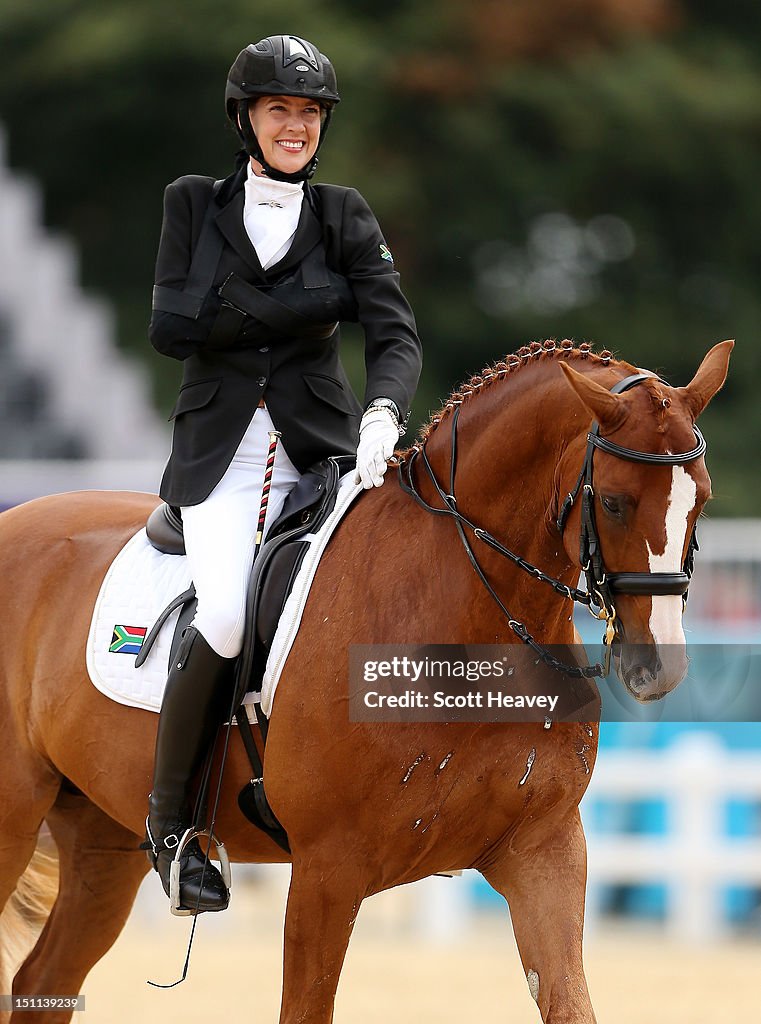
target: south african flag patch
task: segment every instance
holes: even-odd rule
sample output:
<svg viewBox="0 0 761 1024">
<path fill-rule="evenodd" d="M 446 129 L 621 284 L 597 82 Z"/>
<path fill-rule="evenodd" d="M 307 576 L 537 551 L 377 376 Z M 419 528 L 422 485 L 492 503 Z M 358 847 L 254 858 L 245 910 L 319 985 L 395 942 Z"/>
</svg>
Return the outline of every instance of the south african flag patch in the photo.
<svg viewBox="0 0 761 1024">
<path fill-rule="evenodd" d="M 109 653 L 122 653 L 136 655 L 139 653 L 145 639 L 147 632 L 147 627 L 139 627 L 115 624 L 113 630 L 112 639 L 109 648 Z"/>
<path fill-rule="evenodd" d="M 390 250 L 386 244 L 381 243 L 379 247 L 380 253 L 381 258 L 389 262 L 393 263 L 393 257 Z"/>
</svg>

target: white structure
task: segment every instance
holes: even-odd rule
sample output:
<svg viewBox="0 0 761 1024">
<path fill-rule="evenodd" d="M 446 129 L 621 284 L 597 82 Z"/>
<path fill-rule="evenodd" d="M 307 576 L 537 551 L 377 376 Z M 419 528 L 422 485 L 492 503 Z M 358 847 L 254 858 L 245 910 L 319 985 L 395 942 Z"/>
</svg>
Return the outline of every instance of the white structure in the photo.
<svg viewBox="0 0 761 1024">
<path fill-rule="evenodd" d="M 689 597 L 686 621 L 688 626 L 712 628 L 718 638 L 730 641 L 741 633 L 745 639 L 751 637 L 761 643 L 761 519 L 706 519 L 699 520 L 697 532 L 700 548 L 695 560 L 695 571 Z"/>
<path fill-rule="evenodd" d="M 125 357 L 116 346 L 113 315 L 105 303 L 84 295 L 79 284 L 77 258 L 70 243 L 49 233 L 42 224 L 40 188 L 6 167 L 4 137 L 0 128 L 0 368 L 0 420 L 6 419 L 1 453 L 6 457 L 73 455 L 112 459 L 125 449 L 143 451 L 160 459 L 168 452 L 168 432 L 150 403 L 150 385 L 146 372 Z M 30 393 L 27 406 L 18 392 L 25 387 Z"/>
<path fill-rule="evenodd" d="M 157 493 L 165 459 L 57 459 L 0 460 L 0 510 L 44 495 L 81 490 L 124 490 Z M 169 438 L 153 448 L 157 455 L 169 453 Z"/>
<path fill-rule="evenodd" d="M 594 928 L 597 918 L 596 895 L 600 884 L 664 883 L 667 888 L 666 923 L 673 937 L 695 943 L 718 939 L 728 931 L 721 903 L 721 886 L 734 884 L 761 888 L 761 835 L 729 838 L 723 834 L 723 815 L 727 801 L 740 798 L 761 803 L 761 752 L 732 752 L 711 735 L 695 733 L 679 737 L 663 751 L 619 751 L 608 749 L 601 750 L 589 789 L 582 804 L 583 817 L 595 798 L 626 800 L 655 798 L 666 802 L 668 829 L 663 835 L 597 834 L 587 827 L 589 855 L 588 927 Z"/>
</svg>

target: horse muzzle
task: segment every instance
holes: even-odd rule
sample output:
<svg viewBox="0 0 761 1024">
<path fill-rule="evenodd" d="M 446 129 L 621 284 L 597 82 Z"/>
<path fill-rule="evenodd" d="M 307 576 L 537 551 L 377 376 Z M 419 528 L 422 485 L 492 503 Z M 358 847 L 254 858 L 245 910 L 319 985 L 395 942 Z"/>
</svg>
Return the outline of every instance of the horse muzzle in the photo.
<svg viewBox="0 0 761 1024">
<path fill-rule="evenodd" d="M 686 650 L 686 645 L 675 643 L 663 645 L 652 643 L 637 643 L 615 641 L 613 653 L 616 669 L 618 675 L 628 692 L 640 703 L 648 703 L 662 698 L 677 687 L 687 673 L 689 661 Z"/>
</svg>

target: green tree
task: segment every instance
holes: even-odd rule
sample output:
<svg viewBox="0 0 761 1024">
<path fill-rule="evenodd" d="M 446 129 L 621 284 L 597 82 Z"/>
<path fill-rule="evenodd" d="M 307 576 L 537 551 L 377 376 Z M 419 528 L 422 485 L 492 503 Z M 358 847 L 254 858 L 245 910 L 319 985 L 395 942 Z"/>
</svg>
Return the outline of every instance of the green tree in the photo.
<svg viewBox="0 0 761 1024">
<path fill-rule="evenodd" d="M 225 71 L 244 43 L 272 32 L 295 31 L 317 41 L 337 66 L 343 99 L 331 127 L 318 178 L 354 184 L 367 196 L 381 220 L 417 315 L 426 351 L 425 375 L 414 413 L 418 421 L 472 371 L 530 340 L 566 336 L 593 341 L 638 364 L 664 369 L 675 383 L 686 383 L 709 344 L 728 336 L 738 338 L 730 382 L 704 417 L 720 514 L 757 514 L 761 481 L 748 471 L 746 452 L 761 442 L 754 387 L 759 376 L 761 307 L 754 282 L 761 248 L 761 37 L 757 5 L 700 0 L 687 6 L 664 0 L 541 0 L 445 0 L 387 1 L 380 12 L 370 0 L 260 1 L 255 12 L 240 0 L 130 0 L 40 0 L 33 6 L 12 3 L 0 10 L 0 118 L 8 130 L 12 163 L 41 179 L 49 222 L 79 240 L 86 286 L 105 292 L 118 306 L 121 343 L 150 359 L 160 405 L 169 405 L 178 370 L 149 351 L 145 331 L 164 184 L 184 173 L 227 174 L 237 141 L 225 122 L 222 100 Z M 361 371 L 357 335 L 349 330 L 349 360 L 357 377 Z"/>
</svg>

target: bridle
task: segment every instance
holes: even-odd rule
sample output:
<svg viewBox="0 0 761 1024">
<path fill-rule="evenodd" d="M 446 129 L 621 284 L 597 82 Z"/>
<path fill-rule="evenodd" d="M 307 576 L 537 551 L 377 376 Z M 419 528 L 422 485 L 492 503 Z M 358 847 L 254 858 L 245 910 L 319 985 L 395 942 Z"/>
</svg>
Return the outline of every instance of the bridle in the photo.
<svg viewBox="0 0 761 1024">
<path fill-rule="evenodd" d="M 706 452 L 706 442 L 698 427 L 693 424 L 696 446 L 688 452 L 673 454 L 657 454 L 637 451 L 619 445 L 599 435 L 599 424 L 595 421 L 587 436 L 587 446 L 582 468 L 573 490 L 566 496 L 557 519 L 558 531 L 563 534 L 567 517 L 581 490 L 580 566 L 585 575 L 587 594 L 592 595 L 592 604 L 615 615 L 614 594 L 649 596 L 682 595 L 685 602 L 692 572 L 697 542 L 693 527 L 682 571 L 675 573 L 607 573 L 603 561 L 600 542 L 596 527 L 594 507 L 593 460 L 595 448 L 623 460 L 650 465 L 682 465 L 701 457 Z M 622 393 L 649 378 L 649 374 L 635 374 L 620 381 L 610 389 L 613 394 Z"/>
<path fill-rule="evenodd" d="M 586 581 L 586 591 L 571 587 L 548 575 L 505 546 L 486 530 L 476 525 L 459 511 L 454 491 L 457 454 L 457 426 L 460 408 L 457 404 L 452 417 L 449 493 L 444 491 L 430 463 L 424 444 L 414 449 L 407 459 L 399 464 L 400 487 L 430 513 L 453 517 L 458 534 L 473 567 L 487 591 L 503 612 L 513 633 L 536 652 L 547 665 L 569 676 L 589 678 L 608 675 L 612 644 L 619 631 L 614 596 L 622 594 L 644 596 L 681 595 L 686 600 L 698 543 L 693 527 L 682 571 L 675 573 L 607 573 L 604 564 L 594 511 L 593 465 L 595 448 L 623 460 L 651 465 L 682 465 L 700 457 L 706 452 L 706 442 L 698 427 L 693 424 L 696 446 L 688 452 L 675 454 L 660 454 L 641 452 L 621 446 L 599 435 L 599 423 L 594 422 L 588 432 L 586 452 L 576 484 L 566 497 L 560 510 L 556 524 L 561 537 L 573 504 L 581 492 L 580 565 Z M 489 582 L 470 545 L 464 527 L 469 528 L 475 537 L 537 579 L 548 584 L 565 598 L 587 606 L 594 617 L 606 622 L 604 641 L 604 663 L 583 667 L 562 662 L 532 636 L 525 625 L 511 614 Z M 443 507 L 432 506 L 421 496 L 414 483 L 413 470 L 418 458 L 422 459 L 427 474 L 443 503 Z M 613 394 L 621 393 L 654 376 L 649 374 L 634 374 L 616 383 L 610 390 Z"/>
</svg>

